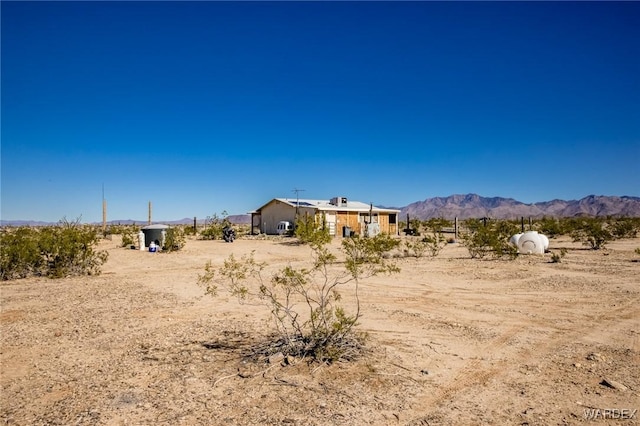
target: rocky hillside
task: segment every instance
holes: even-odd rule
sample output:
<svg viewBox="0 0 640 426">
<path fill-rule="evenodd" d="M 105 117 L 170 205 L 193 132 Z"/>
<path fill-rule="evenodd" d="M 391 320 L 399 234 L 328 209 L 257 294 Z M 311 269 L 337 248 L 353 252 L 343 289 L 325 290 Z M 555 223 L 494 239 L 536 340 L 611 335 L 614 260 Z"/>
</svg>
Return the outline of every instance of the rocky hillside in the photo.
<svg viewBox="0 0 640 426">
<path fill-rule="evenodd" d="M 526 204 L 510 198 L 493 197 L 489 198 L 480 196 L 476 194 L 468 194 L 464 195 L 452 195 L 448 197 L 436 197 L 413 203 L 401 209 L 401 217 L 406 217 L 407 213 L 410 217 L 423 220 L 436 217 L 451 218 L 457 217 L 461 219 L 487 217 L 503 219 L 516 219 L 522 217 L 540 217 L 544 216 L 559 217 L 592 216 L 617 216 L 640 217 L 640 197 L 620 196 L 601 196 L 591 195 L 578 200 L 555 200 L 530 204 Z"/>
</svg>

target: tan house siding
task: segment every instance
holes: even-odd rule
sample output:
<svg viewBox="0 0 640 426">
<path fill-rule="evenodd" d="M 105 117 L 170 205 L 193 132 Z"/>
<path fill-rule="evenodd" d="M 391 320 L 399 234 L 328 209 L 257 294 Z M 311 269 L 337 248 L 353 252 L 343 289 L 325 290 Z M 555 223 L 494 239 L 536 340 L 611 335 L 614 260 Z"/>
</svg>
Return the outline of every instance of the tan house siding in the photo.
<svg viewBox="0 0 640 426">
<path fill-rule="evenodd" d="M 259 228 L 262 233 L 269 234 L 277 234 L 276 228 L 279 221 L 289 221 L 294 224 L 295 220 L 295 209 L 292 209 L 290 205 L 274 199 L 261 209 L 261 215 Z"/>
<path fill-rule="evenodd" d="M 346 226 L 350 228 L 354 233 L 360 234 L 364 231 L 361 227 L 359 220 L 359 213 L 357 212 L 342 211 L 337 213 L 337 234 L 341 236 L 343 235 L 343 227 Z"/>
</svg>

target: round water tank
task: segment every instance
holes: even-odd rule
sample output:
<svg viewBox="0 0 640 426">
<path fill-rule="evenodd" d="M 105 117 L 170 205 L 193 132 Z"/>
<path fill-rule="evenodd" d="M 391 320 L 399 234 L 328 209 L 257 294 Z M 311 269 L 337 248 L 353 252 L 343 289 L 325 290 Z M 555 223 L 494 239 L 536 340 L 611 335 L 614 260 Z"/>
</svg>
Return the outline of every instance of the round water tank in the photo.
<svg viewBox="0 0 640 426">
<path fill-rule="evenodd" d="M 144 234 L 145 247 L 149 247 L 150 243 L 154 242 L 157 246 L 162 247 L 164 242 L 163 232 L 166 232 L 169 227 L 168 225 L 158 224 L 154 224 L 146 226 L 141 229 Z"/>
<path fill-rule="evenodd" d="M 544 246 L 544 242 L 540 235 L 537 231 L 529 231 L 522 234 L 518 240 L 518 252 L 524 254 L 543 254 L 545 250 Z M 548 245 L 548 239 L 547 241 L 547 247 Z"/>
<path fill-rule="evenodd" d="M 509 241 L 513 246 L 518 247 L 518 242 L 519 238 L 523 235 L 523 233 L 519 233 L 512 236 Z"/>
<path fill-rule="evenodd" d="M 549 245 L 549 239 L 543 234 L 539 234 L 539 236 L 542 242 L 543 248 L 545 252 L 548 251 Z"/>
</svg>

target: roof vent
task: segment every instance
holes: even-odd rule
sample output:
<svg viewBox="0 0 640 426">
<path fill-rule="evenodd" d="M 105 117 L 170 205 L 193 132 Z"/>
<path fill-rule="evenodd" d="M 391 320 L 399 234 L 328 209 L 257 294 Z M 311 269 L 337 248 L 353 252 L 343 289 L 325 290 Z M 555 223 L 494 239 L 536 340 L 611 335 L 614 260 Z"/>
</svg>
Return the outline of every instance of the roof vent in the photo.
<svg viewBox="0 0 640 426">
<path fill-rule="evenodd" d="M 330 200 L 330 204 L 340 207 L 346 207 L 347 205 L 347 198 L 345 197 L 335 197 Z"/>
</svg>

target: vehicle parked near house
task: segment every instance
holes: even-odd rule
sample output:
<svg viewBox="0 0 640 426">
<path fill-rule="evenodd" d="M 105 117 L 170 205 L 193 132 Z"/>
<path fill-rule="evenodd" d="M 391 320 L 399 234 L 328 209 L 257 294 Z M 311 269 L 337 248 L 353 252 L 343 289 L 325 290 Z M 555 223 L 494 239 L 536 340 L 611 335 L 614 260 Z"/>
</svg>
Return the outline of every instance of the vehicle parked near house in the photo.
<svg viewBox="0 0 640 426">
<path fill-rule="evenodd" d="M 292 235 L 294 228 L 292 223 L 288 221 L 280 221 L 276 227 L 276 231 L 278 235 Z"/>
</svg>

